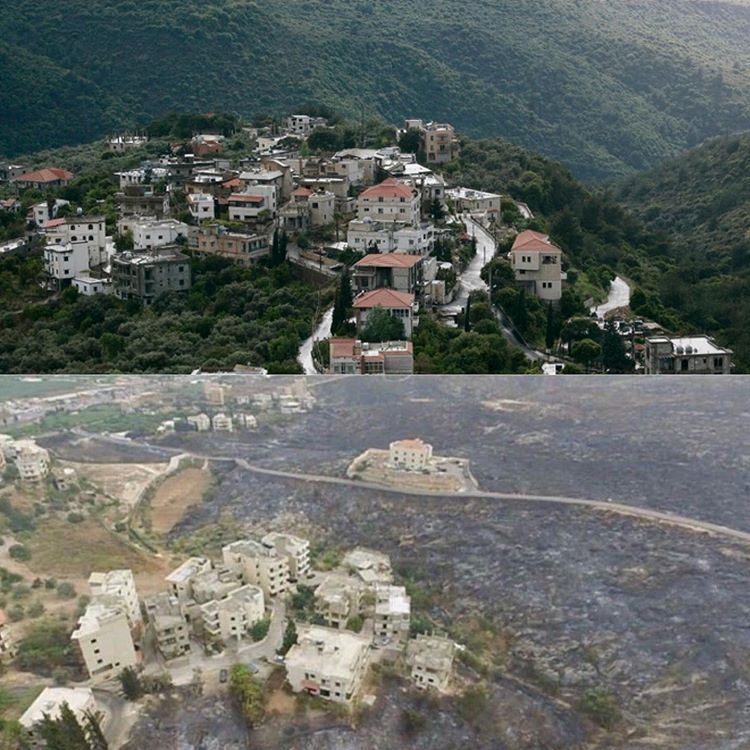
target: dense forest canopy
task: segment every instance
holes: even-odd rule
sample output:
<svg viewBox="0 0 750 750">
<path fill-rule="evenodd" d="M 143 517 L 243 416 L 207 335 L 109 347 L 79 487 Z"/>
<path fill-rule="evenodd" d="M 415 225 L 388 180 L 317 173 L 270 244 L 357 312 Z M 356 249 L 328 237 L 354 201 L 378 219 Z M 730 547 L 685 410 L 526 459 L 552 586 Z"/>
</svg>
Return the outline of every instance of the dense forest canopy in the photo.
<svg viewBox="0 0 750 750">
<path fill-rule="evenodd" d="M 472 136 L 502 136 L 566 163 L 580 178 L 603 178 L 643 169 L 708 137 L 750 127 L 750 8 L 747 3 L 670 0 L 633 0 L 623 3 L 594 0 L 536 0 L 532 3 L 393 0 L 143 0 L 65 0 L 15 0 L 0 16 L 0 152 L 9 156 L 57 145 L 84 142 L 175 109 L 187 111 L 226 110 L 248 116 L 265 111 L 280 113 L 312 100 L 359 115 L 361 111 L 395 121 L 407 115 L 448 120 Z"/>
<path fill-rule="evenodd" d="M 678 308 L 687 321 L 696 327 L 717 333 L 722 341 L 735 349 L 737 362 L 745 371 L 750 365 L 750 207 L 750 133 L 716 139 L 674 159 L 653 170 L 630 179 L 617 187 L 615 196 L 652 228 L 665 233 L 669 240 L 671 270 L 658 277 L 657 291 L 665 304 Z"/>
</svg>

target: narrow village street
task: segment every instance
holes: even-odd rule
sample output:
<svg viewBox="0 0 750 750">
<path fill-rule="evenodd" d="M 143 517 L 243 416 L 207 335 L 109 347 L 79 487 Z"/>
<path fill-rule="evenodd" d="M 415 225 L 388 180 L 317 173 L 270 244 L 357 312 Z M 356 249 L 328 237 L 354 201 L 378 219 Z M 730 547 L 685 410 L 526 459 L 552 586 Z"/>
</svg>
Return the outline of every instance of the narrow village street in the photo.
<svg viewBox="0 0 750 750">
<path fill-rule="evenodd" d="M 333 308 L 329 308 L 324 314 L 321 321 L 311 336 L 304 341 L 300 348 L 298 360 L 302 367 L 305 375 L 314 375 L 319 373 L 315 367 L 312 354 L 314 345 L 317 342 L 330 338 L 332 333 L 331 329 L 333 312 Z"/>
<path fill-rule="evenodd" d="M 591 308 L 591 310 L 599 319 L 604 319 L 607 313 L 615 309 L 628 306 L 630 302 L 631 290 L 627 282 L 618 275 L 611 283 L 607 299 L 599 305 Z"/>
</svg>

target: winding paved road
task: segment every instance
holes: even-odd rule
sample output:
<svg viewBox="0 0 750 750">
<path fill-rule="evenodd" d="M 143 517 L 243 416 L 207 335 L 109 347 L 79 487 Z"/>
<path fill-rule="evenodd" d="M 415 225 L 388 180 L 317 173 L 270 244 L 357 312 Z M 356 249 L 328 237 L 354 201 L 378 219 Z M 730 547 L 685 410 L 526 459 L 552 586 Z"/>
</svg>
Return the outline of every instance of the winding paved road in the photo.
<svg viewBox="0 0 750 750">
<path fill-rule="evenodd" d="M 298 361 L 302 365 L 305 375 L 312 375 L 319 374 L 314 365 L 312 354 L 314 343 L 331 337 L 331 331 L 333 308 L 330 308 L 325 312 L 321 321 L 313 333 L 311 337 L 304 341 L 300 348 L 298 356 Z"/>
<path fill-rule="evenodd" d="M 604 319 L 607 313 L 617 308 L 628 306 L 630 302 L 631 291 L 627 282 L 618 275 L 611 283 L 607 299 L 604 303 L 590 308 L 600 319 Z"/>
<path fill-rule="evenodd" d="M 158 449 L 203 460 L 235 463 L 239 467 L 256 474 L 311 483 L 335 485 L 387 493 L 420 497 L 465 498 L 481 498 L 520 503 L 561 505 L 589 509 L 668 525 L 689 531 L 713 534 L 750 545 L 750 533 L 729 527 L 676 514 L 612 501 L 549 495 L 492 492 L 479 490 L 459 492 L 439 492 L 409 488 L 400 488 L 346 478 L 265 468 L 250 463 L 246 460 L 235 456 L 214 456 L 205 454 L 187 453 L 179 449 L 170 449 L 144 442 L 128 441 L 130 444 L 152 449 Z M 118 442 L 108 436 L 89 434 L 90 437 L 106 441 Z"/>
</svg>

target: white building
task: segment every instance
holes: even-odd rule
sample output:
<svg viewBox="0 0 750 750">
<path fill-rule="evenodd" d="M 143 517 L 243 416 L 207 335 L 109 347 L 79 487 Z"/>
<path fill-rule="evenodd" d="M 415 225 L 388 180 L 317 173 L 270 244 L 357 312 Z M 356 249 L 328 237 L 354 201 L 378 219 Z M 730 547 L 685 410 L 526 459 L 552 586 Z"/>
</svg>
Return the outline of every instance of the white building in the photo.
<svg viewBox="0 0 750 750">
<path fill-rule="evenodd" d="M 348 703 L 357 695 L 367 670 L 370 641 L 367 637 L 349 632 L 318 626 L 298 626 L 298 641 L 287 653 L 285 663 L 289 684 L 294 692 L 304 692 L 339 703 Z"/>
<path fill-rule="evenodd" d="M 711 338 L 704 335 L 693 336 L 675 337 L 660 336 L 647 338 L 644 358 L 645 374 L 731 374 L 733 351 L 720 346 Z"/>
<path fill-rule="evenodd" d="M 358 217 L 361 221 L 368 217 L 381 222 L 398 222 L 415 226 L 419 225 L 421 218 L 421 194 L 419 190 L 404 184 L 393 178 L 389 178 L 378 185 L 367 189 L 360 195 L 357 204 Z"/>
<path fill-rule="evenodd" d="M 212 419 L 213 430 L 219 432 L 233 432 L 233 421 L 231 417 L 226 415 L 223 413 L 218 413 Z"/>
<path fill-rule="evenodd" d="M 389 462 L 391 466 L 414 471 L 418 471 L 426 469 L 432 457 L 432 446 L 424 442 L 420 439 L 407 439 L 390 443 L 389 450 Z"/>
<path fill-rule="evenodd" d="M 89 255 L 88 248 L 80 243 L 75 244 L 69 243 L 65 245 L 46 245 L 43 251 L 45 274 L 59 286 L 62 286 L 64 282 L 72 282 L 74 278 L 82 278 L 88 275 L 89 267 Z"/>
<path fill-rule="evenodd" d="M 0 664 L 6 660 L 14 658 L 16 654 L 16 646 L 15 639 L 12 633 L 9 625 L 7 616 L 4 611 L 0 608 Z"/>
<path fill-rule="evenodd" d="M 100 278 L 96 278 L 89 275 L 85 272 L 74 277 L 71 284 L 76 288 L 79 293 L 84 296 L 94 296 L 102 294 L 112 294 L 113 290 L 112 285 L 112 281 L 110 277 Z"/>
<path fill-rule="evenodd" d="M 236 193 L 229 196 L 228 201 L 228 216 L 230 220 L 244 222 L 255 221 L 266 216 L 269 220 L 275 217 L 277 212 L 277 188 L 272 185 L 254 185 L 247 188 L 245 193 Z"/>
<path fill-rule="evenodd" d="M 417 255 L 427 255 L 433 250 L 435 241 L 435 227 L 431 224 L 420 224 L 415 226 L 393 222 L 375 221 L 368 217 L 362 220 L 353 220 L 349 223 L 347 233 L 347 244 L 352 248 L 366 254 L 372 252 L 387 253 L 394 252 Z"/>
<path fill-rule="evenodd" d="M 45 687 L 19 719 L 19 723 L 23 729 L 25 743 L 23 747 L 42 748 L 48 746 L 38 732 L 39 726 L 46 716 L 54 720 L 59 719 L 62 706 L 66 703 L 72 711 L 79 723 L 83 724 L 88 713 L 100 713 L 97 704 L 90 688 Z"/>
<path fill-rule="evenodd" d="M 252 626 L 265 618 L 264 594 L 260 587 L 248 584 L 233 590 L 225 598 L 209 601 L 200 607 L 205 634 L 211 638 L 221 641 L 225 644 L 240 640 L 247 635 Z"/>
<path fill-rule="evenodd" d="M 279 532 L 271 532 L 262 538 L 261 543 L 270 550 L 274 550 L 278 555 L 286 558 L 289 572 L 289 578 L 290 582 L 302 581 L 306 578 L 310 570 L 309 549 L 310 545 L 308 540 L 288 534 Z"/>
<path fill-rule="evenodd" d="M 378 585 L 375 592 L 376 598 L 374 616 L 374 636 L 405 643 L 409 635 L 411 604 L 411 600 L 403 586 L 383 585 Z"/>
<path fill-rule="evenodd" d="M 19 472 L 22 481 L 31 483 L 40 482 L 49 474 L 50 463 L 49 454 L 47 450 L 39 446 L 32 440 L 19 440 L 15 442 L 15 464 Z"/>
<path fill-rule="evenodd" d="M 174 219 L 140 219 L 133 224 L 133 241 L 135 250 L 149 250 L 154 248 L 177 243 L 179 239 L 188 240 L 188 225 Z"/>
<path fill-rule="evenodd" d="M 448 686 L 452 670 L 455 651 L 455 643 L 447 638 L 433 635 L 420 634 L 414 639 L 409 641 L 407 645 L 407 663 L 410 668 L 410 675 L 412 680 L 419 689 L 433 689 L 444 693 Z"/>
<path fill-rule="evenodd" d="M 53 219 L 45 224 L 44 228 L 47 239 L 47 245 L 83 247 L 88 254 L 87 267 L 91 268 L 101 265 L 106 262 L 107 256 L 106 251 L 107 247 L 106 226 L 105 218 L 101 216 L 72 215 L 61 219 Z"/>
<path fill-rule="evenodd" d="M 107 145 L 109 151 L 116 153 L 122 153 L 126 151 L 144 146 L 148 141 L 148 137 L 144 136 L 130 135 L 120 135 L 109 138 Z"/>
<path fill-rule="evenodd" d="M 286 591 L 288 587 L 289 575 L 289 566 L 286 556 L 279 555 L 275 549 L 270 549 L 259 542 L 251 540 L 239 540 L 223 547 L 222 554 L 224 565 L 231 570 L 239 571 L 242 575 L 243 581 L 260 587 L 266 596 L 273 597 Z"/>
<path fill-rule="evenodd" d="M 57 199 L 52 204 L 52 211 L 50 215 L 50 206 L 46 200 L 34 205 L 29 210 L 29 217 L 33 220 L 37 227 L 44 227 L 49 221 L 57 218 L 59 209 L 70 204 L 69 200 Z"/>
<path fill-rule="evenodd" d="M 455 209 L 457 213 L 471 212 L 484 213 L 497 216 L 501 211 L 501 203 L 502 199 L 501 195 L 463 187 L 458 187 L 446 190 L 446 197 L 453 201 Z"/>
<path fill-rule="evenodd" d="M 92 572 L 89 577 L 88 583 L 91 594 L 93 600 L 103 596 L 114 598 L 120 602 L 125 609 L 130 627 L 134 628 L 142 625 L 142 615 L 134 577 L 132 571 L 128 569 L 120 569 L 106 572 Z"/>
<path fill-rule="evenodd" d="M 103 681 L 114 678 L 125 668 L 135 666 L 137 658 L 128 621 L 127 610 L 113 599 L 102 597 L 88 605 L 71 637 L 78 645 L 90 678 L 95 681 Z"/>
<path fill-rule="evenodd" d="M 193 193 L 186 196 L 187 207 L 191 216 L 196 222 L 200 223 L 207 220 L 211 220 L 215 218 L 215 201 L 212 195 L 204 193 Z"/>
</svg>

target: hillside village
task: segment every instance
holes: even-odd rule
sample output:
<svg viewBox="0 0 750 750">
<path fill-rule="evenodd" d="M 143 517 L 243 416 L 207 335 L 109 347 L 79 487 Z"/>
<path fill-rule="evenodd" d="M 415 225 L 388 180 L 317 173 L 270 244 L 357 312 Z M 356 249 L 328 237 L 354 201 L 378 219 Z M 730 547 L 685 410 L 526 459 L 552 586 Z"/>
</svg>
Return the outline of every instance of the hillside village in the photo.
<svg viewBox="0 0 750 750">
<path fill-rule="evenodd" d="M 262 724 L 264 707 L 274 694 L 307 696 L 332 703 L 348 716 L 362 705 L 373 705 L 378 689 L 370 674 L 380 669 L 397 674 L 416 689 L 451 695 L 462 693 L 470 683 L 456 673 L 453 666 L 463 647 L 431 628 L 420 611 L 413 612 L 411 597 L 385 554 L 370 548 L 311 550 L 310 540 L 289 532 L 276 530 L 224 544 L 216 556 L 196 555 L 185 558 L 159 580 L 125 568 L 91 571 L 75 607 L 72 628 L 51 629 L 70 643 L 56 645 L 71 656 L 51 684 L 48 680 L 18 718 L 22 747 L 47 747 L 49 722 L 72 722 L 119 748 L 140 712 L 124 710 L 121 695 L 131 701 L 177 688 L 213 690 L 227 682 L 250 727 Z M 40 498 L 51 493 L 56 499 L 45 513 L 58 507 L 72 524 L 108 511 L 98 492 L 67 464 L 61 464 L 33 439 L 0 435 L 0 473 L 7 488 L 17 487 Z M 5 608 L 0 610 L 0 666 L 14 682 L 27 670 L 46 672 L 45 666 L 31 662 L 32 642 L 52 637 L 19 592 L 25 585 L 17 565 L 28 559 L 27 546 L 7 536 L 9 568 L 1 567 Z M 430 446 L 416 439 L 392 442 L 387 460 L 390 470 L 405 477 L 438 471 Z M 283 413 L 297 413 L 313 404 L 303 389 L 290 392 L 275 387 L 257 390 L 251 409 L 261 418 L 277 399 Z M 206 380 L 203 386 L 203 403 L 215 410 L 244 399 L 230 387 Z M 202 414 L 181 420 L 197 431 L 228 429 Z M 38 581 L 42 589 L 57 586 L 59 599 L 77 595 L 71 584 Z M 65 608 L 53 607 L 54 597 L 45 605 L 65 620 Z M 164 435 L 164 420 L 154 430 L 155 436 Z M 296 397 L 294 412 L 283 410 Z M 133 528 L 134 538 L 151 547 Z"/>
<path fill-rule="evenodd" d="M 195 260 L 222 259 L 243 268 L 288 266 L 296 277 L 320 290 L 309 339 L 300 345 L 297 366 L 306 373 L 364 374 L 430 372 L 430 355 L 446 327 L 480 334 L 482 346 L 494 346 L 489 336 L 504 337 L 506 350 L 519 353 L 511 367 L 551 374 L 562 372 L 730 373 L 733 352 L 704 335 L 672 336 L 661 326 L 630 311 L 630 286 L 619 277 L 614 280 L 608 301 L 598 304 L 579 283 L 582 274 L 571 265 L 569 253 L 550 239 L 527 205 L 505 195 L 454 185 L 449 167 L 461 154 L 461 139 L 450 124 L 407 119 L 391 144 L 375 148 L 336 148 L 336 129 L 323 118 L 298 113 L 273 126 L 243 127 L 232 135 L 208 131 L 168 145 L 161 157 L 141 159 L 132 168 L 112 173 L 116 217 L 87 212 L 62 196 L 77 176 L 54 165 L 5 164 L 0 169 L 6 196 L 0 210 L 17 219 L 23 235 L 0 246 L 0 257 L 42 256 L 44 270 L 39 282 L 51 297 L 107 295 L 144 309 L 166 294 L 188 294 L 195 282 Z M 107 139 L 105 155 L 139 154 L 150 143 L 147 136 L 125 134 Z"/>
</svg>

